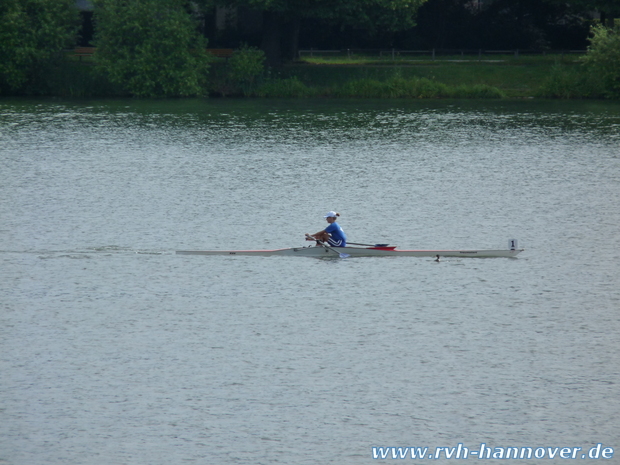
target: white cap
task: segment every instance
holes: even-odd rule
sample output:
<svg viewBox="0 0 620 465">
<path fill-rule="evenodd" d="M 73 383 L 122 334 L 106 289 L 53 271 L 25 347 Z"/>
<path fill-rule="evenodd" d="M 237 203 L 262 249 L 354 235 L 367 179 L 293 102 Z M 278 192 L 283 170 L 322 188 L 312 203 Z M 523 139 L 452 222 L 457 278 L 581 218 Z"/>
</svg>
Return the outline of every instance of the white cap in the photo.
<svg viewBox="0 0 620 465">
<path fill-rule="evenodd" d="M 324 217 L 324 218 L 328 218 L 335 217 L 333 218 L 340 216 L 337 212 L 333 211 L 329 211 Z"/>
</svg>

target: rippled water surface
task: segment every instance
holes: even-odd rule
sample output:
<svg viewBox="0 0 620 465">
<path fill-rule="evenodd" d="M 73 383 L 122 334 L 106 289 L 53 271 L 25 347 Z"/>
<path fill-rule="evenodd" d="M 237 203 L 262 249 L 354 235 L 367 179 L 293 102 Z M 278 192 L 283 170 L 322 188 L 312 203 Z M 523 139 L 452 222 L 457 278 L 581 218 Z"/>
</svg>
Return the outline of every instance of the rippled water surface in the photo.
<svg viewBox="0 0 620 465">
<path fill-rule="evenodd" d="M 0 464 L 21 465 L 51 464 L 371 464 L 373 446 L 520 446 L 620 447 L 620 318 L 620 105 L 611 103 L 287 101 L 109 101 L 83 102 L 0 100 Z M 327 210 L 337 210 L 351 242 L 388 242 L 406 248 L 505 248 L 513 237 L 526 249 L 517 259 L 350 258 L 325 260 L 297 257 L 179 256 L 177 249 L 250 249 L 304 246 L 303 233 L 322 230 Z"/>
</svg>

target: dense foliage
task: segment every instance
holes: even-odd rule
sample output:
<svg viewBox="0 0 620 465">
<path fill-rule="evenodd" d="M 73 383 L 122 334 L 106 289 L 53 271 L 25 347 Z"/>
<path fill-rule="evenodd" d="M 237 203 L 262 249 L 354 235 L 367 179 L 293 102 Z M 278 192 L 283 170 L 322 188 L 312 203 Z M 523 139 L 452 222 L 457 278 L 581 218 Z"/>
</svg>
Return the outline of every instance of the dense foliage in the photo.
<svg viewBox="0 0 620 465">
<path fill-rule="evenodd" d="M 137 97 L 189 96 L 200 95 L 203 91 L 209 61 L 206 51 L 206 40 L 197 33 L 196 25 L 190 14 L 185 8 L 186 2 L 182 0 L 145 0 L 128 2 L 124 0 L 96 0 L 95 18 L 96 30 L 95 40 L 97 49 L 96 60 L 99 70 L 107 75 L 111 82 L 122 85 L 128 92 Z"/>
<path fill-rule="evenodd" d="M 337 48 L 382 48 L 393 47 L 406 50 L 435 49 L 534 49 L 538 50 L 553 49 L 584 49 L 589 28 L 588 20 L 590 11 L 584 7 L 557 0 L 488 0 L 478 3 L 467 0 L 427 0 L 418 10 L 414 25 L 398 29 L 379 28 L 370 31 L 360 22 L 350 22 L 332 25 L 323 21 L 306 21 L 302 28 L 301 47 L 330 49 Z"/>
<path fill-rule="evenodd" d="M 579 98 L 620 98 L 620 27 L 609 28 L 599 24 L 592 27 L 592 36 L 590 40 L 591 44 L 586 55 L 581 58 L 582 66 L 569 66 L 565 64 L 557 63 L 550 71 L 548 75 L 541 85 L 537 93 L 539 97 L 572 99 Z"/>
<path fill-rule="evenodd" d="M 585 64 L 593 69 L 603 82 L 608 96 L 616 98 L 620 97 L 620 25 L 610 29 L 602 25 L 598 25 L 592 28 L 592 33 L 591 44 L 584 59 Z"/>
<path fill-rule="evenodd" d="M 348 80 L 342 83 L 323 87 L 308 87 L 296 77 L 269 80 L 260 86 L 256 91 L 256 95 L 262 97 L 289 98 L 293 97 L 302 98 L 308 97 L 363 98 L 396 99 L 470 98 L 483 99 L 504 98 L 503 92 L 495 87 L 483 84 L 450 86 L 428 78 L 408 77 L 401 74 L 400 70 L 394 70 L 392 75 L 382 79 L 370 78 L 370 77 Z"/>
<path fill-rule="evenodd" d="M 224 63 L 220 63 L 212 68 L 209 77 L 209 93 L 220 96 L 237 95 L 242 95 L 247 96 L 252 95 L 258 85 L 258 81 L 265 73 L 265 55 L 263 51 L 255 47 L 251 47 L 244 45 L 232 53 L 231 57 Z"/>
<path fill-rule="evenodd" d="M 227 64 L 227 73 L 230 79 L 238 85 L 242 89 L 244 94 L 248 94 L 252 91 L 257 79 L 264 71 L 265 55 L 263 51 L 253 47 L 244 46 L 233 53 Z"/>
<path fill-rule="evenodd" d="M 582 11 L 598 11 L 600 15 L 601 23 L 609 27 L 613 27 L 614 20 L 620 13 L 620 2 L 617 0 L 546 0 L 546 1 L 569 5 Z"/>
<path fill-rule="evenodd" d="M 556 63 L 550 70 L 538 89 L 535 94 L 537 97 L 546 98 L 569 99 L 603 99 L 607 94 L 604 83 L 596 73 L 587 68 L 569 65 L 560 63 Z"/>
<path fill-rule="evenodd" d="M 73 45 L 76 40 L 79 16 L 73 0 L 1 0 L 0 5 L 0 63 L 0 93 L 19 93 L 40 90 L 41 82 L 47 71 L 62 58 L 62 50 Z"/>
</svg>

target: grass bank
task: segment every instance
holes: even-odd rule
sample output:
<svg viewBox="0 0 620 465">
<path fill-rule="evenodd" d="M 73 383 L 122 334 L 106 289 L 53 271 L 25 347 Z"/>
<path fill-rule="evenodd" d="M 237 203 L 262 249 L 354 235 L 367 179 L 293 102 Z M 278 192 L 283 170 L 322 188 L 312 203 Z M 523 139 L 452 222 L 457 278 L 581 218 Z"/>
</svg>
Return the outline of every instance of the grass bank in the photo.
<svg viewBox="0 0 620 465">
<path fill-rule="evenodd" d="M 306 79 L 304 83 L 299 76 L 294 75 L 286 77 L 271 79 L 258 86 L 254 94 L 259 97 L 275 98 L 306 97 L 351 98 L 406 98 L 413 99 L 436 98 L 502 98 L 506 97 L 498 88 L 484 84 L 463 85 L 465 84 L 450 85 L 428 78 L 413 76 L 404 76 L 400 70 L 394 70 L 390 75 L 378 77 L 365 75 L 353 76 L 349 79 L 344 79 L 340 76 L 340 82 L 327 84 L 323 82 L 318 85 L 316 80 Z"/>
<path fill-rule="evenodd" d="M 416 96 L 423 98 L 459 97 L 466 98 L 511 98 L 558 97 L 562 98 L 599 97 L 596 91 L 587 91 L 585 87 L 592 85 L 584 76 L 584 68 L 576 55 L 547 55 L 532 57 L 499 56 L 491 60 L 463 59 L 457 56 L 440 60 L 407 60 L 391 61 L 359 58 L 349 59 L 340 57 L 332 58 L 310 58 L 284 68 L 277 74 L 283 85 L 291 86 L 290 80 L 297 81 L 294 85 L 303 94 L 303 86 L 320 96 L 416 97 L 402 89 L 415 87 L 427 89 Z M 574 92 L 558 90 L 572 86 L 579 78 L 582 82 Z M 275 85 L 270 83 L 272 90 Z"/>
</svg>

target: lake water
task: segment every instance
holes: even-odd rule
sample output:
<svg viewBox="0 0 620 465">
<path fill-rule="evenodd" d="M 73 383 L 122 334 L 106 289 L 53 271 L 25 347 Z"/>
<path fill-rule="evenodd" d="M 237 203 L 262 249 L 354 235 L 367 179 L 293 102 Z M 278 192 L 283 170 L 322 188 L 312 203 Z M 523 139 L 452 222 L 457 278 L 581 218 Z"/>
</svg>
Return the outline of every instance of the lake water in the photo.
<svg viewBox="0 0 620 465">
<path fill-rule="evenodd" d="M 620 104 L 603 102 L 327 101 L 190 100 L 73 102 L 5 99 L 0 104 L 0 465 L 359 464 L 394 461 L 373 459 L 373 446 L 468 447 L 582 447 L 577 458 L 599 444 L 615 449 L 616 457 L 603 463 L 619 463 L 620 449 Z M 517 259 L 346 258 L 325 260 L 299 257 L 179 256 L 178 249 L 251 249 L 305 246 L 304 235 L 325 228 L 324 214 L 331 209 L 341 212 L 340 222 L 352 242 L 389 243 L 405 248 L 506 248 L 513 237 L 526 249 Z M 547 456 L 510 462 L 514 464 L 556 463 Z M 430 463 L 453 463 L 441 454 Z"/>
</svg>

